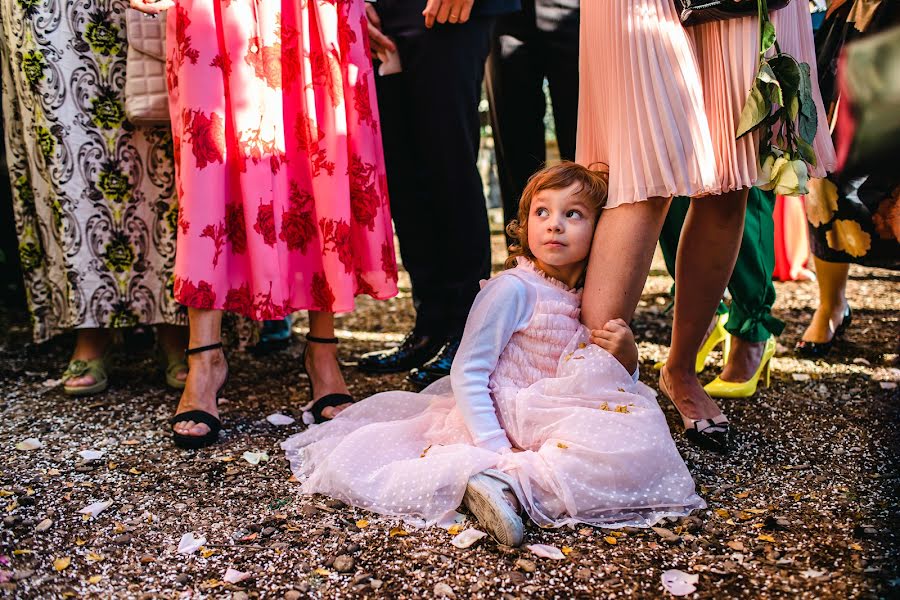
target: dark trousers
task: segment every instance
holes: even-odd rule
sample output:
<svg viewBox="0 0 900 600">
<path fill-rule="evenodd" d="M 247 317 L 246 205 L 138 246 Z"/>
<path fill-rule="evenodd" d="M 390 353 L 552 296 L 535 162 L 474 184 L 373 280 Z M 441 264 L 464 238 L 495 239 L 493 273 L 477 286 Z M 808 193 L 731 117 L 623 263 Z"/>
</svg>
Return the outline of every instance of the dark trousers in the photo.
<svg viewBox="0 0 900 600">
<path fill-rule="evenodd" d="M 546 106 L 543 82 L 547 79 L 557 139 L 561 158 L 574 161 L 578 102 L 579 0 L 524 0 L 522 12 L 500 16 L 496 23 L 486 70 L 486 87 L 489 103 L 505 222 L 516 218 L 519 200 L 529 177 L 546 162 L 544 118 Z"/>
<path fill-rule="evenodd" d="M 416 20 L 405 19 L 407 11 L 393 11 L 409 2 L 381 0 L 376 4 L 386 33 L 396 40 L 403 72 L 376 78 L 391 207 L 404 266 L 411 276 L 417 333 L 432 335 L 460 335 L 481 279 L 489 278 L 491 265 L 489 228 L 481 179 L 477 168 L 480 128 L 478 109 L 485 61 L 494 17 L 478 16 L 461 25 L 437 25 L 431 30 L 415 26 Z"/>
</svg>

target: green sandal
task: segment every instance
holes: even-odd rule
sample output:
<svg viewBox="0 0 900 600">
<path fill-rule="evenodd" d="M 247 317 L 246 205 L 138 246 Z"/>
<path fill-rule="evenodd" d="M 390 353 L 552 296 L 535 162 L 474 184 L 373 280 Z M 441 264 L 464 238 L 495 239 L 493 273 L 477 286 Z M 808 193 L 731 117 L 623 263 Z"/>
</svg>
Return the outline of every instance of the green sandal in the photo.
<svg viewBox="0 0 900 600">
<path fill-rule="evenodd" d="M 179 373 L 188 371 L 188 366 L 183 353 L 174 353 L 167 356 L 160 350 L 159 355 L 160 364 L 164 371 L 166 384 L 171 388 L 179 391 L 185 388 L 186 381 L 179 380 L 177 376 Z"/>
<path fill-rule="evenodd" d="M 62 376 L 62 381 L 65 382 L 73 378 L 89 375 L 93 377 L 95 381 L 94 384 L 83 386 L 75 386 L 63 385 L 64 393 L 71 396 L 81 396 L 92 395 L 106 390 L 108 386 L 108 379 L 105 358 L 101 357 L 89 360 L 71 360 Z"/>
</svg>

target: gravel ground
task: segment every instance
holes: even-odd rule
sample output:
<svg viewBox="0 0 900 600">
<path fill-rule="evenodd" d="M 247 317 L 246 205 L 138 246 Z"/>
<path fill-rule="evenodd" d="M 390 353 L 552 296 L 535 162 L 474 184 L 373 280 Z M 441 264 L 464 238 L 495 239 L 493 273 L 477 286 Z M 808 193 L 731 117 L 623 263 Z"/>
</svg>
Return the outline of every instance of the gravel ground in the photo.
<svg viewBox="0 0 900 600">
<path fill-rule="evenodd" d="M 540 559 L 528 550 L 501 547 L 487 538 L 464 550 L 450 545 L 451 534 L 441 529 L 422 530 L 323 498 L 299 497 L 278 443 L 303 427 L 296 407 L 307 398 L 306 383 L 298 371 L 303 323 L 296 323 L 294 344 L 266 359 L 235 351 L 230 353 L 231 378 L 221 407 L 226 428 L 217 447 L 195 452 L 177 450 L 169 441 L 167 422 L 178 396 L 165 388 L 151 349 L 119 350 L 109 392 L 86 399 L 70 399 L 51 385 L 64 364 L 73 338 L 63 337 L 41 346 L 31 345 L 26 314 L 0 308 L 0 517 L 0 596 L 25 598 L 190 597 L 200 598 L 473 597 L 508 598 L 664 597 L 661 574 L 671 568 L 700 576 L 694 597 L 786 597 L 827 598 L 900 596 L 898 557 L 898 353 L 900 277 L 890 272 L 852 268 L 849 291 L 856 318 L 836 357 L 824 363 L 796 359 L 789 352 L 816 300 L 815 283 L 779 284 L 776 314 L 789 322 L 774 367 L 773 385 L 750 400 L 726 401 L 723 406 L 737 428 L 737 449 L 725 458 L 693 449 L 680 437 L 675 409 L 663 405 L 683 455 L 709 508 L 688 518 L 661 523 L 656 530 L 542 530 L 529 525 L 525 544 L 551 544 L 567 552 L 563 560 Z M 401 296 L 385 303 L 362 300 L 356 313 L 339 318 L 344 360 L 401 338 L 412 322 L 408 284 Z M 642 350 L 642 378 L 655 386 L 654 361 L 664 358 L 671 322 L 664 312 L 670 280 L 656 260 L 635 323 Z M 403 385 L 402 376 L 368 377 L 346 368 L 351 391 L 358 397 Z M 178 554 L 178 543 L 188 531 L 207 540 L 195 553 Z M 294 424 L 275 427 L 265 418 L 276 411 L 297 418 Z M 78 512 L 95 502 L 112 502 L 94 517 Z M 246 451 L 268 453 L 269 460 L 253 465 L 243 457 Z M 43 445 L 28 451 L 15 448 L 29 437 Z M 228 583 L 228 568 L 248 575 L 243 581 Z M 91 450 L 104 453 L 96 460 L 78 453 Z M 710 379 L 716 374 L 712 365 L 703 376 Z"/>
</svg>

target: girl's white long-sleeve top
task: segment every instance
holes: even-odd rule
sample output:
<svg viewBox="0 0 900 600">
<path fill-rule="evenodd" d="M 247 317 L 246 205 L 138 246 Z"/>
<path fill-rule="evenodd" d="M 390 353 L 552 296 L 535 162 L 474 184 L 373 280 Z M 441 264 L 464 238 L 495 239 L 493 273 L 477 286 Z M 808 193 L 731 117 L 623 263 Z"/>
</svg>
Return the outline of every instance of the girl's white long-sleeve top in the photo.
<svg viewBox="0 0 900 600">
<path fill-rule="evenodd" d="M 480 447 L 497 452 L 509 450 L 512 446 L 498 419 L 490 392 L 490 377 L 497 365 L 500 357 L 513 334 L 526 328 L 531 320 L 537 299 L 537 292 L 532 286 L 517 277 L 498 277 L 488 282 L 476 297 L 469 314 L 462 339 L 451 369 L 451 385 L 457 405 L 476 444 Z M 638 381 L 638 369 L 631 375 L 634 381 Z"/>
</svg>

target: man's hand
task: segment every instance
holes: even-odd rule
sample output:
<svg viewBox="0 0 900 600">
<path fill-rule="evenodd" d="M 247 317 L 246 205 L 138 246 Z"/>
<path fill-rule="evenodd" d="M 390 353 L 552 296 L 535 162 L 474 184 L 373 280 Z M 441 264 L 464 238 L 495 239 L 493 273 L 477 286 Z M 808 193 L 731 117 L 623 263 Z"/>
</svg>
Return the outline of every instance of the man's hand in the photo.
<svg viewBox="0 0 900 600">
<path fill-rule="evenodd" d="M 367 29 L 370 43 L 370 47 L 374 57 L 379 51 L 386 51 L 397 52 L 396 44 L 387 36 L 382 31 L 382 26 L 380 18 L 374 6 L 370 3 L 366 3 L 366 15 L 368 24 Z"/>
<path fill-rule="evenodd" d="M 633 333 L 627 323 L 621 319 L 616 319 L 607 322 L 602 329 L 590 331 L 590 341 L 604 349 L 616 358 L 631 375 L 637 368 L 639 355 Z"/>
<path fill-rule="evenodd" d="M 166 10 L 175 6 L 174 0 L 161 0 L 157 1 L 149 0 L 130 0 L 130 7 L 143 13 L 151 15 L 156 15 L 162 11 Z"/>
<path fill-rule="evenodd" d="M 443 24 L 446 23 L 455 24 L 468 22 L 474 1 L 475 0 L 428 0 L 426 7 L 423 12 L 426 28 L 432 28 L 435 22 Z"/>
</svg>

